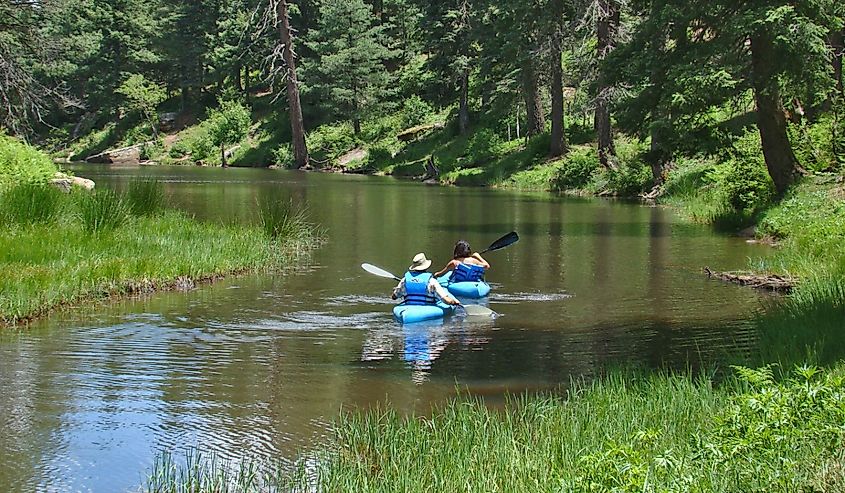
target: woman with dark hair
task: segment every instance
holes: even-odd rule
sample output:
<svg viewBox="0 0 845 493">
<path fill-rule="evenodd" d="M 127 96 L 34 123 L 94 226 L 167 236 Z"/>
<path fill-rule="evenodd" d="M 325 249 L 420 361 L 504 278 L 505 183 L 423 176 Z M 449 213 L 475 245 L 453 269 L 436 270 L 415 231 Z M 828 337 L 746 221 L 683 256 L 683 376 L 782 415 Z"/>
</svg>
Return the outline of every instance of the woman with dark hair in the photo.
<svg viewBox="0 0 845 493">
<path fill-rule="evenodd" d="M 450 271 L 453 271 L 448 283 L 481 281 L 486 271 L 490 268 L 490 264 L 478 253 L 472 251 L 468 242 L 464 240 L 459 240 L 456 244 L 454 250 L 453 259 L 442 269 L 433 275 L 438 278 Z"/>
</svg>

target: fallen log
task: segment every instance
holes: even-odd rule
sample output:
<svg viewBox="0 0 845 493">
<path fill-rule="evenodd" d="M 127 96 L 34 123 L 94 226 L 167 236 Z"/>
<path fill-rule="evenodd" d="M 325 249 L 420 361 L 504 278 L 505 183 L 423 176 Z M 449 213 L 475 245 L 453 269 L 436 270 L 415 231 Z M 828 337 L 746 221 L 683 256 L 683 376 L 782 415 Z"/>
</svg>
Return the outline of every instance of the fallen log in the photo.
<svg viewBox="0 0 845 493">
<path fill-rule="evenodd" d="M 704 271 L 709 278 L 715 278 L 723 281 L 759 289 L 763 289 L 783 293 L 789 293 L 798 283 L 798 279 L 790 276 L 784 276 L 773 274 L 757 274 L 750 272 L 734 271 L 736 272 L 721 272 L 713 271 L 707 267 L 704 267 Z"/>
</svg>

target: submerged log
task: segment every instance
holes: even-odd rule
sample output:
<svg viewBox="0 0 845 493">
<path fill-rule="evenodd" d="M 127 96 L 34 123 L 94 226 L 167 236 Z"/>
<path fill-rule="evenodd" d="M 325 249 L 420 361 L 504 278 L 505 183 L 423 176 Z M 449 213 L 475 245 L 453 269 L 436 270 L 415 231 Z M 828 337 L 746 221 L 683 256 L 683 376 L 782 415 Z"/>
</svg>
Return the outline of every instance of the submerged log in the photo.
<svg viewBox="0 0 845 493">
<path fill-rule="evenodd" d="M 759 289 L 764 289 L 784 293 L 789 293 L 798 284 L 798 279 L 790 276 L 782 276 L 773 274 L 767 275 L 748 272 L 719 272 L 713 271 L 707 267 L 704 267 L 704 271 L 709 278 L 715 278 L 723 281 L 751 287 Z"/>
</svg>

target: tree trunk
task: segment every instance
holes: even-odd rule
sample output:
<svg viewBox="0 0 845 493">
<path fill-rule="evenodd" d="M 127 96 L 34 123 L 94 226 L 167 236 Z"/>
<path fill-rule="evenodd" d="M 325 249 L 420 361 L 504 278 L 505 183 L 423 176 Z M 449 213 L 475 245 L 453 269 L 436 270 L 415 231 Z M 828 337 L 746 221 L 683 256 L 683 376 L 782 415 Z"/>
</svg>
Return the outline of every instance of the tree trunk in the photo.
<svg viewBox="0 0 845 493">
<path fill-rule="evenodd" d="M 465 69 L 461 74 L 460 85 L 459 119 L 459 131 L 461 135 L 467 134 L 469 127 L 469 119 L 470 121 L 468 98 L 468 84 L 469 74 Z"/>
<path fill-rule="evenodd" d="M 787 125 L 775 72 L 774 46 L 770 35 L 762 32 L 751 37 L 751 58 L 753 87 L 757 113 L 757 120 L 765 162 L 778 194 L 782 195 L 795 181 L 800 169 L 787 134 Z"/>
<path fill-rule="evenodd" d="M 292 45 L 292 36 L 288 13 L 287 0 L 277 0 L 277 13 L 280 20 L 279 28 L 281 40 L 283 44 L 283 56 L 287 69 L 287 79 L 286 83 L 289 108 L 289 114 L 292 134 L 292 143 L 294 155 L 294 167 L 298 169 L 308 164 L 309 159 L 305 135 L 304 125 L 295 62 L 295 56 Z"/>
<path fill-rule="evenodd" d="M 550 157 L 556 157 L 563 154 L 566 147 L 566 143 L 564 133 L 564 111 L 561 57 L 562 55 L 560 42 L 556 33 L 552 46 L 550 64 L 551 62 L 552 80 L 550 89 L 552 102 L 551 116 L 552 120 L 551 125 L 551 137 L 549 153 Z"/>
<path fill-rule="evenodd" d="M 523 89 L 526 106 L 526 137 L 537 135 L 543 132 L 545 125 L 540 88 L 538 81 L 538 76 L 533 65 L 533 61 L 530 59 L 523 64 Z"/>
<path fill-rule="evenodd" d="M 830 42 L 833 53 L 832 63 L 837 91 L 839 96 L 843 96 L 843 57 L 845 50 L 845 30 L 831 33 L 830 38 Z"/>
<path fill-rule="evenodd" d="M 221 155 L 221 162 L 222 168 L 226 168 L 228 167 L 226 159 L 225 147 L 224 143 L 220 145 Z"/>
<path fill-rule="evenodd" d="M 235 89 L 239 92 L 243 92 L 244 87 L 242 82 L 241 75 L 241 65 L 236 65 L 232 71 L 232 76 L 234 80 L 235 85 Z"/>
<path fill-rule="evenodd" d="M 653 180 L 653 184 L 657 186 L 661 185 L 665 182 L 666 174 L 672 167 L 672 152 L 666 144 L 665 132 L 653 126 L 650 131 L 650 136 L 651 144 L 648 158 L 652 172 Z"/>
<path fill-rule="evenodd" d="M 359 135 L 361 132 L 361 121 L 359 117 L 357 115 L 357 108 L 356 111 L 356 116 L 353 117 L 353 127 L 354 135 Z"/>
<path fill-rule="evenodd" d="M 251 85 L 250 70 L 249 66 L 245 66 L 243 75 L 244 79 L 244 95 L 245 99 L 248 104 L 250 103 L 250 89 Z"/>
<path fill-rule="evenodd" d="M 609 106 L 609 98 L 610 88 L 606 82 L 604 74 L 600 73 L 599 77 L 594 120 L 594 124 L 597 135 L 599 160 L 605 168 L 615 168 L 615 151 L 613 140 Z M 601 62 L 613 49 L 618 27 L 620 14 L 617 0 L 598 0 L 599 13 L 597 23 L 597 57 Z"/>
</svg>

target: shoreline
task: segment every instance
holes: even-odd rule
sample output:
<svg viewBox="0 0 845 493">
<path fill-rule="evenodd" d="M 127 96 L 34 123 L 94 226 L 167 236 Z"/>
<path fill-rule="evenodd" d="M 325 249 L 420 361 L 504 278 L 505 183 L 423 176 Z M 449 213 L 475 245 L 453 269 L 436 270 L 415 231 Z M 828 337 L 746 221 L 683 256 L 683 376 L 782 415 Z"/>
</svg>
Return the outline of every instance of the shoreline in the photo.
<svg viewBox="0 0 845 493">
<path fill-rule="evenodd" d="M 98 294 L 83 294 L 71 300 L 64 300 L 56 304 L 40 308 L 34 312 L 18 318 L 13 323 L 0 319 L 0 330 L 27 328 L 32 324 L 44 319 L 57 312 L 80 309 L 82 304 L 89 302 L 107 304 L 126 300 L 137 299 L 162 293 L 173 292 L 181 292 L 185 293 L 227 279 L 255 275 L 263 273 L 281 273 L 295 270 L 291 265 L 282 267 L 258 268 L 244 268 L 225 272 L 195 276 L 180 276 L 176 278 L 159 280 L 145 279 L 138 281 L 131 279 L 122 281 L 120 285 Z"/>
</svg>

